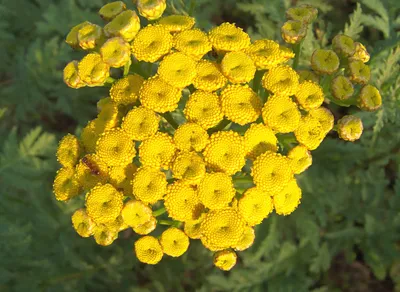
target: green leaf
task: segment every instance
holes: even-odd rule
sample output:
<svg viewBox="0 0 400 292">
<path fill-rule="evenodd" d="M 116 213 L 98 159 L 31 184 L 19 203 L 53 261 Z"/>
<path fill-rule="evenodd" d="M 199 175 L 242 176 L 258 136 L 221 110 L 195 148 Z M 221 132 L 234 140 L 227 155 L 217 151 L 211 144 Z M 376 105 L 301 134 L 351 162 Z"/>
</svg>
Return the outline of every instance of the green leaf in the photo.
<svg viewBox="0 0 400 292">
<path fill-rule="evenodd" d="M 346 22 L 344 30 L 344 34 L 349 36 L 353 38 L 354 39 L 358 39 L 360 34 L 363 29 L 362 22 L 362 11 L 360 3 L 357 3 L 356 9 L 353 12 L 350 16 L 350 21 L 348 25 Z"/>
</svg>

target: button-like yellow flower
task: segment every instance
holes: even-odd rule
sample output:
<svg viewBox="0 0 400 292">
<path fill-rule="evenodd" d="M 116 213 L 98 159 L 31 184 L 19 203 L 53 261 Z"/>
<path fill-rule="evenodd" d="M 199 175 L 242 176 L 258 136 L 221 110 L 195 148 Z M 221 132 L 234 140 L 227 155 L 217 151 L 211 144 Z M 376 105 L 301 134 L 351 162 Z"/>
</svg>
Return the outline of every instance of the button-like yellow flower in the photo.
<svg viewBox="0 0 400 292">
<path fill-rule="evenodd" d="M 354 91 L 354 88 L 352 84 L 348 78 L 344 76 L 340 75 L 339 75 L 332 80 L 331 85 L 331 91 L 333 96 L 337 99 L 341 100 L 345 100 L 349 98 L 353 95 Z"/>
<path fill-rule="evenodd" d="M 94 154 L 86 154 L 80 161 L 76 167 L 76 175 L 75 173 L 76 178 L 84 190 L 90 190 L 99 183 L 103 184 L 107 182 L 108 178 L 108 168 L 106 164 L 102 161 L 98 155 Z"/>
<path fill-rule="evenodd" d="M 353 142 L 361 137 L 363 130 L 363 125 L 361 120 L 359 117 L 352 115 L 347 115 L 343 117 L 337 122 L 338 128 L 338 133 L 340 138 L 344 140 Z"/>
<path fill-rule="evenodd" d="M 262 116 L 265 124 L 269 127 L 276 132 L 281 133 L 288 133 L 294 131 L 298 126 L 300 120 L 301 114 L 295 102 L 294 102 L 288 97 L 286 96 L 272 95 L 264 105 L 262 112 Z"/>
<path fill-rule="evenodd" d="M 192 17 L 187 16 L 183 15 L 170 15 L 160 19 L 158 22 L 161 25 L 168 31 L 172 33 L 180 32 L 183 31 L 191 29 L 194 25 L 196 20 Z"/>
<path fill-rule="evenodd" d="M 85 56 L 78 64 L 78 70 L 79 76 L 83 82 L 85 82 L 89 87 L 99 86 L 103 85 L 106 80 L 109 76 L 109 66 L 104 62 L 99 54 L 91 53 Z"/>
<path fill-rule="evenodd" d="M 295 20 L 287 20 L 289 21 L 285 22 L 281 28 L 281 35 L 283 39 L 286 43 L 295 44 L 299 43 L 306 36 L 307 32 L 307 24 L 301 21 Z"/>
<path fill-rule="evenodd" d="M 175 155 L 176 149 L 175 145 L 171 137 L 167 133 L 157 132 L 156 134 L 149 138 L 143 141 L 139 148 L 139 152 L 140 162 L 145 166 L 149 166 L 159 168 L 161 167 L 165 169 L 169 168 Z"/>
<path fill-rule="evenodd" d="M 139 14 L 149 20 L 155 20 L 161 17 L 166 8 L 166 0 L 137 0 L 137 8 L 139 12 Z"/>
<path fill-rule="evenodd" d="M 222 250 L 224 251 L 219 251 L 214 254 L 213 261 L 215 266 L 224 271 L 228 271 L 230 270 L 236 265 L 237 257 L 236 253 L 232 250 Z"/>
<path fill-rule="evenodd" d="M 99 13 L 100 17 L 107 21 L 109 21 L 116 17 L 116 16 L 122 12 L 126 9 L 126 6 L 124 2 L 120 1 L 114 1 L 116 2 L 112 2 L 105 5 L 99 10 Z"/>
<path fill-rule="evenodd" d="M 281 65 L 283 66 L 278 66 L 271 69 L 265 73 L 262 79 L 262 83 L 263 87 L 274 94 L 290 96 L 295 94 L 298 88 L 299 82 L 299 77 L 296 71 L 290 67 L 286 65 Z"/>
<path fill-rule="evenodd" d="M 300 203 L 302 193 L 300 188 L 299 188 L 295 179 L 293 179 L 282 191 L 277 194 L 273 196 L 273 202 L 275 210 L 278 215 L 288 215 L 292 213 L 297 207 Z"/>
<path fill-rule="evenodd" d="M 75 49 L 80 48 L 79 44 L 78 35 L 79 30 L 83 27 L 91 23 L 87 21 L 85 21 L 73 27 L 68 34 L 66 38 L 66 43 Z"/>
<path fill-rule="evenodd" d="M 173 177 L 179 179 L 184 179 L 188 183 L 192 184 L 196 184 L 204 177 L 206 170 L 205 164 L 201 156 L 200 156 L 195 152 L 191 152 L 181 151 L 176 157 L 173 162 L 171 169 L 173 173 Z"/>
<path fill-rule="evenodd" d="M 340 63 L 339 58 L 336 53 L 332 50 L 330 50 L 316 49 L 313 53 L 311 59 L 311 66 L 313 70 L 320 74 L 331 74 L 338 70 Z"/>
<path fill-rule="evenodd" d="M 86 86 L 86 85 L 81 79 L 79 76 L 78 67 L 78 61 L 71 61 L 71 62 L 67 64 L 63 71 L 63 79 L 66 85 L 72 88 L 77 89 Z"/>
<path fill-rule="evenodd" d="M 123 66 L 130 61 L 130 55 L 131 51 L 129 43 L 125 42 L 121 37 L 115 37 L 109 39 L 104 43 L 100 49 L 100 53 L 104 62 L 108 64 L 111 67 L 118 68 Z"/>
<path fill-rule="evenodd" d="M 123 220 L 128 226 L 135 228 L 151 220 L 152 214 L 152 209 L 143 203 L 143 202 L 135 200 L 131 200 L 126 203 L 125 203 L 121 213 Z"/>
<path fill-rule="evenodd" d="M 324 107 L 319 107 L 319 108 L 311 110 L 308 113 L 310 116 L 318 120 L 321 125 L 324 132 L 326 135 L 333 128 L 334 124 L 334 117 L 331 111 L 328 109 Z"/>
<path fill-rule="evenodd" d="M 182 94 L 181 89 L 173 87 L 164 81 L 158 76 L 155 76 L 145 80 L 139 92 L 140 100 L 143 106 L 153 110 L 160 113 L 163 113 L 175 110 L 178 106 L 178 102 L 180 101 Z"/>
<path fill-rule="evenodd" d="M 95 127 L 96 123 L 95 119 L 88 122 L 88 123 L 82 130 L 80 138 L 85 149 L 86 153 L 91 153 L 95 152 L 95 149 L 97 141 L 99 136 L 96 132 Z"/>
<path fill-rule="evenodd" d="M 298 142 L 306 147 L 310 150 L 314 150 L 318 147 L 325 137 L 326 133 L 321 124 L 317 119 L 310 115 L 308 115 L 301 118 L 298 128 L 294 132 L 296 138 Z"/>
<path fill-rule="evenodd" d="M 362 62 L 361 60 L 351 60 L 349 63 L 349 75 L 350 80 L 356 83 L 365 84 L 369 82 L 371 76 L 370 67 Z"/>
<path fill-rule="evenodd" d="M 126 196 L 132 196 L 132 192 L 131 179 L 132 181 L 134 175 L 137 170 L 137 166 L 133 164 L 129 164 L 126 166 L 114 166 L 109 168 L 109 173 L 108 171 L 109 178 L 109 182 L 115 187 L 119 190 L 122 190 Z"/>
<path fill-rule="evenodd" d="M 315 73 L 313 71 L 307 70 L 297 70 L 297 72 L 299 75 L 299 81 L 300 83 L 306 81 L 311 81 L 317 83 L 319 83 L 319 76 Z"/>
<path fill-rule="evenodd" d="M 218 51 L 226 52 L 233 51 L 239 51 L 246 48 L 250 46 L 250 38 L 248 34 L 244 32 L 241 28 L 239 28 L 233 24 L 226 22 L 210 30 L 208 35 L 211 42 L 214 48 Z"/>
<path fill-rule="evenodd" d="M 297 102 L 303 109 L 308 110 L 317 108 L 321 106 L 324 100 L 324 94 L 322 89 L 320 85 L 311 81 L 305 81 L 301 83 L 300 83 L 298 87 L 296 94 L 295 92 L 295 97 Z"/>
<path fill-rule="evenodd" d="M 154 63 L 169 53 L 173 45 L 173 37 L 164 27 L 160 25 L 149 25 L 144 28 L 140 30 L 133 41 L 131 46 L 133 55 L 135 56 L 137 60 L 142 61 Z"/>
<path fill-rule="evenodd" d="M 107 37 L 121 37 L 127 42 L 131 42 L 134 38 L 140 29 L 140 20 L 135 11 L 129 10 L 125 10 L 119 14 L 113 19 L 104 27 L 104 31 Z"/>
<path fill-rule="evenodd" d="M 78 139 L 75 135 L 69 134 L 68 134 L 62 138 L 59 143 L 57 150 L 56 156 L 58 161 L 62 166 L 67 167 L 74 167 L 77 163 L 82 151 L 80 143 Z"/>
<path fill-rule="evenodd" d="M 106 131 L 113 129 L 119 125 L 120 117 L 118 108 L 117 104 L 113 102 L 109 102 L 109 103 L 103 105 L 97 117 L 94 121 L 95 125 L 94 129 L 97 135 L 101 135 L 102 134 Z"/>
<path fill-rule="evenodd" d="M 297 145 L 288 152 L 288 157 L 290 160 L 290 164 L 291 168 L 295 174 L 299 174 L 305 171 L 312 163 L 312 157 L 310 151 L 303 145 Z"/>
<path fill-rule="evenodd" d="M 93 235 L 95 240 L 98 245 L 104 246 L 108 246 L 112 244 L 118 237 L 118 233 L 115 229 L 111 228 L 105 224 L 97 224 L 94 228 L 94 233 Z"/>
<path fill-rule="evenodd" d="M 55 179 L 53 185 L 53 191 L 56 199 L 60 201 L 66 201 L 78 195 L 81 190 L 81 188 L 78 182 L 75 177 L 75 172 L 73 168 L 62 168 L 57 171 Z"/>
<path fill-rule="evenodd" d="M 134 232 L 141 235 L 146 235 L 152 232 L 156 228 L 157 224 L 157 220 L 152 216 L 150 219 L 150 220 L 143 224 L 133 228 Z"/>
<path fill-rule="evenodd" d="M 333 38 L 332 42 L 332 46 L 334 50 L 337 54 L 349 57 L 353 55 L 355 51 L 355 44 L 352 38 L 346 35 L 342 34 L 338 34 Z"/>
<path fill-rule="evenodd" d="M 225 86 L 227 82 L 227 78 L 221 73 L 220 69 L 219 64 L 208 60 L 203 59 L 197 62 L 196 69 L 196 75 L 193 81 L 193 86 L 197 89 L 207 91 L 215 91 Z"/>
<path fill-rule="evenodd" d="M 196 61 L 190 57 L 180 52 L 176 52 L 166 56 L 160 63 L 158 69 L 158 73 L 159 77 L 169 84 L 177 88 L 183 88 L 190 85 L 195 77 L 196 73 Z"/>
<path fill-rule="evenodd" d="M 258 225 L 272 212 L 273 208 L 272 200 L 270 196 L 267 192 L 260 189 L 256 187 L 254 187 L 247 190 L 242 197 L 238 200 L 238 211 L 239 213 L 247 223 L 250 226 Z"/>
<path fill-rule="evenodd" d="M 144 236 L 137 240 L 134 245 L 134 249 L 138 260 L 144 263 L 153 265 L 159 263 L 163 256 L 163 254 L 162 248 L 158 240 L 152 236 Z"/>
<path fill-rule="evenodd" d="M 245 229 L 243 234 L 241 238 L 234 248 L 234 249 L 238 251 L 242 251 L 247 249 L 253 245 L 255 237 L 255 232 L 253 227 L 247 226 Z"/>
<path fill-rule="evenodd" d="M 208 134 L 200 125 L 193 123 L 185 123 L 180 126 L 174 133 L 174 141 L 178 149 L 184 151 L 195 151 L 199 152 L 203 150 L 206 146 L 209 140 Z"/>
<path fill-rule="evenodd" d="M 267 151 L 259 156 L 254 162 L 252 172 L 254 182 L 259 189 L 263 191 L 267 192 L 267 194 L 272 195 L 281 191 L 293 177 L 293 172 L 290 166 L 288 159 L 280 154 Z"/>
<path fill-rule="evenodd" d="M 158 129 L 160 119 L 158 115 L 153 111 L 147 108 L 141 106 L 133 109 L 129 111 L 125 117 L 124 117 L 122 122 L 121 127 L 129 136 L 133 140 L 140 141 L 148 139 L 156 133 Z"/>
<path fill-rule="evenodd" d="M 239 124 L 240 125 L 244 125 L 256 121 L 260 115 L 262 106 L 261 100 L 257 94 L 247 85 L 228 85 L 221 93 L 220 95 L 222 111 L 227 118 L 231 121 Z"/>
<path fill-rule="evenodd" d="M 274 133 L 271 129 L 260 123 L 261 124 L 252 123 L 249 129 L 245 132 L 244 139 L 247 155 L 248 158 L 255 160 L 258 156 L 267 151 L 275 152 L 278 150 L 277 143 L 278 141 Z"/>
<path fill-rule="evenodd" d="M 72 216 L 71 221 L 72 219 L 72 224 L 77 233 L 82 237 L 90 237 L 93 233 L 95 225 L 95 224 L 92 220 L 87 214 L 85 209 L 81 208 L 76 210 Z"/>
<path fill-rule="evenodd" d="M 355 48 L 355 52 L 354 53 L 351 57 L 351 59 L 357 60 L 361 60 L 363 63 L 367 63 L 369 61 L 370 57 L 370 56 L 364 45 L 358 42 L 355 42 L 354 44 Z"/>
<path fill-rule="evenodd" d="M 357 100 L 357 106 L 361 109 L 367 111 L 374 111 L 381 107 L 382 103 L 382 98 L 377 88 L 371 85 L 367 85 L 362 88 Z"/>
<path fill-rule="evenodd" d="M 99 26 L 95 24 L 89 23 L 88 22 L 80 28 L 77 35 L 78 39 L 79 45 L 82 49 L 87 50 L 94 49 L 104 41 L 104 38 L 103 29 Z"/>
<path fill-rule="evenodd" d="M 170 256 L 174 257 L 178 257 L 184 254 L 187 250 L 189 246 L 189 239 L 187 235 L 181 230 L 177 228 L 173 227 L 170 227 L 162 233 L 160 239 L 160 243 L 162 247 L 164 253 Z"/>
<path fill-rule="evenodd" d="M 245 51 L 253 60 L 258 70 L 267 70 L 272 68 L 289 60 L 294 57 L 294 53 L 289 49 L 285 48 L 285 51 L 277 42 L 267 39 L 257 40 L 248 47 Z"/>
<path fill-rule="evenodd" d="M 185 106 L 184 113 L 186 118 L 189 122 L 196 123 L 205 129 L 208 129 L 217 125 L 223 118 L 223 114 L 221 108 L 219 97 L 218 95 L 214 93 L 198 90 L 191 94 Z"/>
<path fill-rule="evenodd" d="M 117 104 L 127 105 L 136 102 L 139 96 L 139 91 L 144 81 L 143 77 L 137 74 L 134 74 L 117 80 L 112 86 L 110 90 L 110 96 L 113 101 Z"/>
<path fill-rule="evenodd" d="M 198 219 L 194 220 L 189 220 L 185 222 L 184 227 L 184 231 L 189 238 L 194 239 L 200 239 L 201 235 L 201 223 L 204 219 L 205 218 L 205 214 L 202 214 Z"/>
<path fill-rule="evenodd" d="M 210 209 L 220 209 L 228 207 L 228 205 L 232 200 L 236 193 L 236 191 L 233 185 L 232 178 L 228 175 L 224 173 L 218 172 L 213 173 L 209 173 L 205 174 L 204 178 L 200 183 L 198 187 L 198 196 L 200 200 L 204 206 Z"/>
<path fill-rule="evenodd" d="M 228 52 L 223 58 L 221 62 L 221 70 L 226 77 L 233 83 L 246 83 L 251 81 L 254 77 L 256 71 L 256 67 L 253 60 L 244 52 Z"/>
<path fill-rule="evenodd" d="M 174 48 L 179 51 L 191 57 L 196 60 L 200 60 L 203 56 L 212 50 L 212 46 L 208 38 L 207 34 L 199 29 L 192 29 L 190 30 L 186 30 L 179 33 L 174 36 Z"/>
<path fill-rule="evenodd" d="M 140 167 L 136 173 L 132 181 L 133 193 L 136 198 L 146 203 L 153 204 L 162 199 L 166 192 L 167 184 L 166 176 L 164 172 L 162 172 L 156 168 L 148 167 Z"/>
<path fill-rule="evenodd" d="M 220 171 L 225 172 L 230 175 L 232 175 L 241 170 L 245 163 L 245 159 L 246 151 L 244 142 L 244 138 L 236 132 L 232 131 L 220 131 L 211 135 L 210 141 L 203 152 L 204 157 L 207 164 L 211 168 L 216 171 Z"/>
</svg>

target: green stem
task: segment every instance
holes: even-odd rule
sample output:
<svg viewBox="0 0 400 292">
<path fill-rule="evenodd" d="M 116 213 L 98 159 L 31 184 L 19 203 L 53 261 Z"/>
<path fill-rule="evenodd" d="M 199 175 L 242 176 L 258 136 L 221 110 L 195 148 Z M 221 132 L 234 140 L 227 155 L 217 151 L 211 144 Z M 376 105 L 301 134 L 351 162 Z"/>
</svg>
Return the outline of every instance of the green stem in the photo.
<svg viewBox="0 0 400 292">
<path fill-rule="evenodd" d="M 257 95 L 260 88 L 261 82 L 261 80 L 263 76 L 265 71 L 261 70 L 257 71 L 256 72 L 253 81 L 253 90 Z"/>
<path fill-rule="evenodd" d="M 189 10 L 188 12 L 189 16 L 193 16 L 195 7 L 196 5 L 196 0 L 191 0 L 190 3 Z"/>
<path fill-rule="evenodd" d="M 293 45 L 293 52 L 295 53 L 295 57 L 294 59 L 292 68 L 295 70 L 297 69 L 299 62 L 300 58 L 301 50 L 302 41 L 301 41 L 298 43 Z"/>
<path fill-rule="evenodd" d="M 167 112 L 163 114 L 162 115 L 172 127 L 176 130 L 179 126 L 178 124 L 174 119 L 171 114 L 171 112 Z"/>
<path fill-rule="evenodd" d="M 158 220 L 157 223 L 161 225 L 171 226 L 175 227 L 179 227 L 181 224 L 182 223 L 178 221 L 164 220 Z"/>
<path fill-rule="evenodd" d="M 165 207 L 163 207 L 157 210 L 153 211 L 153 213 L 152 213 L 154 217 L 157 217 L 165 213 L 166 213 L 166 211 Z"/>
<path fill-rule="evenodd" d="M 210 136 L 211 134 L 222 130 L 231 123 L 229 120 L 225 119 L 221 121 L 216 127 L 212 128 L 207 131 Z"/>
<path fill-rule="evenodd" d="M 238 190 L 243 189 L 247 189 L 255 185 L 254 184 L 252 177 L 248 175 L 249 176 L 239 177 L 233 177 L 232 180 L 237 191 Z"/>
</svg>

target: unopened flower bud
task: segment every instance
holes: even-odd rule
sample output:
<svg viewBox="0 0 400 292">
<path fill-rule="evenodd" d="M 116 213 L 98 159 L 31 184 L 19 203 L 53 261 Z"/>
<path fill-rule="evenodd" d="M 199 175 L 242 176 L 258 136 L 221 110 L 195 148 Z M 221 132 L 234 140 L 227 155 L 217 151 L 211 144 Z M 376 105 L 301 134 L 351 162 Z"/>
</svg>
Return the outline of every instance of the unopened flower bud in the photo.
<svg viewBox="0 0 400 292">
<path fill-rule="evenodd" d="M 359 96 L 357 102 L 357 106 L 361 109 L 367 111 L 374 111 L 381 107 L 382 103 L 382 99 L 378 89 L 375 87 L 371 85 L 367 85 L 362 88 Z"/>
<path fill-rule="evenodd" d="M 354 42 L 352 38 L 346 35 L 340 34 L 338 34 L 333 38 L 332 43 L 333 48 L 336 53 L 349 57 L 353 55 L 355 51 L 355 46 Z"/>
<path fill-rule="evenodd" d="M 109 65 L 104 62 L 99 54 L 88 54 L 79 62 L 78 67 L 79 77 L 90 87 L 103 85 L 106 80 L 109 76 Z"/>
<path fill-rule="evenodd" d="M 119 36 L 123 38 L 127 42 L 132 41 L 135 36 L 140 29 L 140 20 L 135 11 L 130 10 L 126 10 L 118 15 L 110 22 L 104 27 L 105 34 L 109 37 L 115 36 Z"/>
<path fill-rule="evenodd" d="M 331 74 L 335 72 L 339 67 L 340 63 L 339 59 L 337 55 L 334 51 L 330 50 L 316 49 L 313 54 L 311 58 L 311 65 L 312 69 L 318 73 L 323 74 Z"/>
<path fill-rule="evenodd" d="M 86 21 L 84 22 L 79 24 L 73 27 L 66 37 L 66 43 L 75 49 L 80 48 L 79 44 L 78 35 L 79 30 L 86 25 L 90 24 L 91 23 Z"/>
<path fill-rule="evenodd" d="M 104 40 L 104 36 L 102 28 L 100 26 L 90 23 L 86 23 L 78 32 L 78 37 L 79 45 L 82 49 L 86 50 L 93 49 L 98 45 Z"/>
<path fill-rule="evenodd" d="M 361 62 L 366 63 L 369 61 L 370 57 L 370 56 L 364 45 L 358 42 L 355 42 L 355 51 L 353 55 L 352 54 L 351 59 L 363 61 Z"/>
<path fill-rule="evenodd" d="M 77 89 L 85 86 L 85 84 L 81 79 L 79 76 L 78 71 L 78 62 L 76 61 L 70 61 L 72 62 L 68 63 L 64 69 L 63 73 L 63 77 L 64 81 L 69 87 Z"/>
<path fill-rule="evenodd" d="M 319 83 L 319 76 L 313 72 L 308 70 L 297 70 L 297 74 L 298 73 L 300 78 L 299 81 L 300 83 L 307 80 L 310 81 L 312 81 L 316 83 Z"/>
<path fill-rule="evenodd" d="M 110 38 L 106 43 L 104 43 L 100 50 L 100 53 L 104 62 L 108 64 L 111 67 L 118 68 L 124 66 L 130 59 L 130 45 L 121 38 L 119 37 Z"/>
<path fill-rule="evenodd" d="M 307 26 L 303 22 L 295 20 L 290 20 L 286 22 L 282 25 L 281 31 L 282 37 L 286 43 L 290 43 L 293 44 L 298 43 L 306 36 L 307 30 Z"/>
<path fill-rule="evenodd" d="M 340 75 L 339 75 L 332 80 L 331 85 L 331 91 L 333 96 L 337 99 L 341 100 L 345 100 L 349 98 L 353 95 L 354 91 L 354 90 L 353 86 L 351 82 L 347 77 Z"/>
<path fill-rule="evenodd" d="M 353 142 L 354 141 L 359 139 L 362 134 L 363 130 L 363 125 L 361 120 L 359 117 L 352 115 L 346 115 L 338 121 L 337 126 L 338 124 L 338 133 L 340 138 L 344 140 Z"/>
<path fill-rule="evenodd" d="M 126 6 L 124 2 L 120 1 L 114 1 L 116 2 L 112 2 L 105 5 L 100 9 L 99 13 L 102 18 L 107 21 L 110 21 L 125 10 L 126 8 Z"/>
<path fill-rule="evenodd" d="M 149 20 L 155 20 L 161 17 L 166 8 L 166 0 L 137 0 L 137 7 L 140 15 L 144 17 Z"/>
<path fill-rule="evenodd" d="M 371 76 L 370 67 L 359 60 L 351 60 L 349 63 L 349 75 L 350 80 L 356 83 L 367 84 L 370 79 Z"/>
<path fill-rule="evenodd" d="M 309 5 L 304 4 L 306 5 L 301 5 L 297 7 L 289 8 L 286 12 L 286 18 L 288 19 L 300 21 L 304 23 L 308 24 L 312 22 L 316 19 L 318 13 L 317 9 Z"/>
</svg>

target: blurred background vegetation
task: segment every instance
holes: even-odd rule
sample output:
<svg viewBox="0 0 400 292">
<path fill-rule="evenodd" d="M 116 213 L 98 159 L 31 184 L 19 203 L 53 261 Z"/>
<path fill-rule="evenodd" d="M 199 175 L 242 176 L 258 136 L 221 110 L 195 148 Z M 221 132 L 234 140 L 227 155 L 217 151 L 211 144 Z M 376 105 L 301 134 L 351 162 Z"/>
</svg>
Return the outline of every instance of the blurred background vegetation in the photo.
<svg viewBox="0 0 400 292">
<path fill-rule="evenodd" d="M 212 266 L 212 255 L 196 242 L 192 242 L 188 253 L 179 259 L 165 257 L 158 266 L 141 265 L 133 254 L 133 238 L 127 232 L 109 247 L 97 246 L 94 240 L 80 238 L 71 227 L 70 216 L 81 202 L 58 203 L 52 195 L 52 181 L 58 167 L 55 157 L 56 142 L 67 133 L 78 133 L 88 120 L 96 117 L 96 101 L 108 94 L 106 88 L 69 89 L 62 81 L 62 70 L 68 60 L 81 58 L 65 44 L 64 39 L 71 27 L 85 20 L 101 24 L 97 11 L 107 0 L 0 0 L 0 277 L 0 291 L 275 291 L 400 291 L 400 75 L 400 0 L 314 0 L 306 1 L 284 0 L 168 0 L 168 13 L 186 13 L 192 5 L 199 27 L 206 29 L 226 21 L 234 22 L 249 32 L 253 39 L 267 38 L 280 40 L 280 27 L 284 21 L 285 10 L 292 5 L 308 3 L 318 7 L 319 16 L 303 47 L 304 65 L 314 49 L 327 46 L 334 35 L 341 31 L 361 41 L 371 54 L 372 83 L 379 88 L 383 97 L 383 107 L 375 113 L 358 113 L 355 108 L 340 108 L 330 105 L 336 118 L 355 112 L 363 119 L 365 130 L 361 140 L 355 143 L 343 142 L 333 132 L 313 154 L 313 166 L 299 178 L 303 193 L 302 205 L 288 218 L 272 215 L 256 228 L 256 241 L 250 249 L 240 253 L 237 266 L 231 272 L 222 272 Z"/>
</svg>

